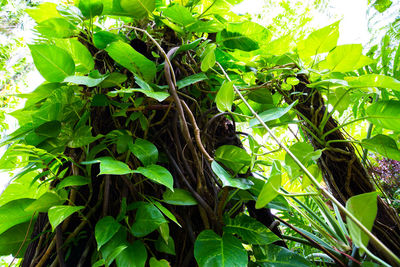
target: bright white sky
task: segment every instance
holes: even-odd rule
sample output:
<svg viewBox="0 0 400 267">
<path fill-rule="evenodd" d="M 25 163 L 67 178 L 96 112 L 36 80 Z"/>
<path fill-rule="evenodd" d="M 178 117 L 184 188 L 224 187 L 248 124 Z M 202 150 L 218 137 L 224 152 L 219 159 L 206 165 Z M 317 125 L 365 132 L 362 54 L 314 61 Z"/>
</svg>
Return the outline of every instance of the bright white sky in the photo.
<svg viewBox="0 0 400 267">
<path fill-rule="evenodd" d="M 314 19 L 311 23 L 312 28 L 318 29 L 328 25 L 342 18 L 340 25 L 340 37 L 338 42 L 339 44 L 358 43 L 366 44 L 369 40 L 369 35 L 367 21 L 367 0 L 333 0 L 327 7 L 327 13 L 332 14 L 332 17 L 328 17 L 326 14 L 314 13 Z M 254 14 L 258 14 L 263 8 L 263 0 L 244 0 L 243 2 L 234 7 L 235 12 Z M 300 0 L 291 0 L 288 2 L 300 2 Z M 303 4 L 311 1 L 302 0 Z M 278 13 L 272 11 L 271 14 Z"/>
</svg>

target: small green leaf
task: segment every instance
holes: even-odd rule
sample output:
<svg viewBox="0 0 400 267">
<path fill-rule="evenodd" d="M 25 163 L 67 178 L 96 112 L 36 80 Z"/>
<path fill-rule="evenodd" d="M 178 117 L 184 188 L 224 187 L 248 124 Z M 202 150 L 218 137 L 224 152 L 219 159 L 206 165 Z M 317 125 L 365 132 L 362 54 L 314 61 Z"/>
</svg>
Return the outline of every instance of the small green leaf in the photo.
<svg viewBox="0 0 400 267">
<path fill-rule="evenodd" d="M 392 5 L 392 1 L 390 0 L 376 0 L 373 4 L 373 6 L 377 11 L 381 13 L 385 11 Z"/>
<path fill-rule="evenodd" d="M 228 186 L 241 189 L 244 190 L 250 189 L 252 187 L 253 183 L 251 180 L 242 178 L 235 178 L 230 175 L 226 170 L 215 161 L 214 160 L 211 164 L 211 166 L 213 171 L 221 181 L 223 185 L 223 187 Z"/>
<path fill-rule="evenodd" d="M 52 45 L 42 44 L 37 45 L 29 45 L 34 63 L 36 67 L 40 73 L 47 81 L 52 82 L 60 82 L 64 80 L 64 78 L 73 74 L 75 70 L 75 64 L 71 56 L 64 50 L 56 46 Z"/>
<path fill-rule="evenodd" d="M 372 123 L 377 126 L 391 130 L 400 131 L 400 101 L 392 100 L 388 100 L 386 101 L 380 101 L 376 102 L 367 108 L 366 112 L 368 116 L 367 119 Z"/>
<path fill-rule="evenodd" d="M 137 19 L 141 19 L 144 18 L 150 14 L 151 14 L 155 7 L 155 0 L 120 0 L 119 3 L 120 5 L 118 6 L 114 4 L 112 14 L 113 15 L 131 16 Z"/>
<path fill-rule="evenodd" d="M 55 206 L 51 207 L 48 211 L 48 218 L 53 230 L 54 231 L 57 226 L 71 215 L 76 212 L 85 208 L 84 206 L 66 206 L 62 205 L 60 206 Z"/>
<path fill-rule="evenodd" d="M 374 223 L 375 218 L 377 214 L 377 192 L 370 192 L 354 196 L 348 199 L 346 203 L 346 207 L 367 229 L 371 231 Z M 369 240 L 369 238 L 351 219 L 347 217 L 347 222 L 351 238 L 355 245 L 361 248 L 366 248 Z"/>
<path fill-rule="evenodd" d="M 173 205 L 181 205 L 185 206 L 192 205 L 197 205 L 197 200 L 193 197 L 191 193 L 183 189 L 176 188 L 175 187 L 174 192 L 167 190 L 163 195 L 163 201 L 166 203 Z"/>
<path fill-rule="evenodd" d="M 228 267 L 238 267 L 247 266 L 248 262 L 248 256 L 246 251 L 239 240 L 230 234 L 224 233 L 222 238 L 211 230 L 203 230 L 198 236 L 195 242 L 194 247 L 194 255 L 199 267 L 209 267 L 213 266 Z"/>
<path fill-rule="evenodd" d="M 70 76 L 65 78 L 63 82 L 67 82 L 80 85 L 84 85 L 88 87 L 93 87 L 97 86 L 105 80 L 108 76 L 109 75 L 104 75 L 103 77 L 99 78 L 93 78 L 89 76 Z"/>
<path fill-rule="evenodd" d="M 257 262 L 257 266 L 266 267 L 274 266 L 275 267 L 309 267 L 314 266 L 309 261 L 297 254 L 288 249 L 272 244 L 265 246 L 260 246 L 254 249 L 254 254 Z"/>
<path fill-rule="evenodd" d="M 281 185 L 281 166 L 280 162 L 275 160 L 271 169 L 271 171 L 270 176 L 268 180 L 264 185 L 259 195 L 258 196 L 256 203 L 256 208 L 259 209 L 264 207 L 265 206 L 277 196 L 280 194 L 278 192 Z"/>
<path fill-rule="evenodd" d="M 175 250 L 175 246 L 174 241 L 170 235 L 168 238 L 168 242 L 164 242 L 166 241 L 160 236 L 159 237 L 155 243 L 155 247 L 157 251 L 163 252 L 172 255 L 176 255 Z"/>
<path fill-rule="evenodd" d="M 161 205 L 162 204 L 156 201 L 152 200 L 151 199 L 151 203 L 155 205 L 161 212 L 171 220 L 176 223 L 179 227 L 182 227 L 179 223 L 176 218 L 168 209 Z"/>
<path fill-rule="evenodd" d="M 269 109 L 259 114 L 260 117 L 263 122 L 266 122 L 281 118 L 283 116 L 294 106 L 297 104 L 297 100 L 288 106 L 283 108 L 279 107 Z M 251 119 L 249 123 L 249 126 L 252 127 L 257 125 L 261 123 L 256 119 Z"/>
<path fill-rule="evenodd" d="M 170 265 L 168 261 L 164 259 L 158 260 L 154 257 L 151 257 L 149 263 L 150 267 L 170 267 Z"/>
<path fill-rule="evenodd" d="M 380 154 L 387 158 L 392 159 L 399 161 L 400 161 L 400 151 L 397 146 L 396 142 L 390 137 L 385 135 L 379 134 L 369 139 L 363 139 L 361 145 L 365 148 L 371 150 Z"/>
<path fill-rule="evenodd" d="M 163 185 L 170 189 L 171 191 L 175 190 L 173 188 L 173 178 L 171 174 L 168 170 L 163 167 L 159 165 L 151 164 L 152 165 L 148 165 L 145 167 L 140 167 L 132 172 L 137 173 L 139 173 L 151 180 L 155 182 Z"/>
<path fill-rule="evenodd" d="M 65 178 L 58 184 L 57 185 L 57 190 L 67 187 L 72 186 L 80 186 L 88 184 L 91 182 L 90 178 L 85 177 L 77 175 L 72 175 L 74 176 L 69 176 Z"/>
<path fill-rule="evenodd" d="M 96 48 L 101 49 L 105 49 L 109 44 L 122 39 L 119 35 L 112 33 L 108 31 L 98 31 L 100 32 L 96 32 L 93 36 L 93 42 Z"/>
<path fill-rule="evenodd" d="M 137 84 L 142 88 L 139 89 L 135 88 L 129 89 L 133 92 L 139 92 L 143 93 L 147 96 L 151 98 L 153 98 L 160 102 L 164 101 L 170 94 L 168 92 L 162 91 L 154 91 L 152 87 L 144 81 L 139 78 L 135 76 L 135 80 Z"/>
<path fill-rule="evenodd" d="M 80 42 L 79 42 L 77 38 L 66 38 L 64 39 L 59 39 L 55 40 L 57 46 L 63 49 L 69 53 L 73 60 L 75 64 L 75 71 L 82 74 L 86 74 L 93 70 L 95 65 L 94 60 L 91 54 L 87 48 Z"/>
<path fill-rule="evenodd" d="M 147 203 L 141 203 L 136 213 L 135 221 L 131 227 L 131 231 L 133 235 L 137 237 L 141 237 L 145 236 L 149 234 L 155 230 L 162 224 L 167 222 L 162 214 L 153 204 Z"/>
<path fill-rule="evenodd" d="M 92 161 L 81 162 L 81 164 L 87 165 L 88 164 L 100 163 L 100 172 L 98 175 L 106 174 L 117 175 L 122 175 L 126 174 L 133 173 L 133 172 L 126 163 L 116 160 L 110 157 L 102 157 L 96 159 Z"/>
<path fill-rule="evenodd" d="M 63 18 L 55 17 L 57 18 L 51 18 L 41 22 L 34 28 L 45 37 L 50 38 L 52 37 L 57 38 L 65 38 L 73 36 L 74 34 L 75 27 L 67 20 Z"/>
<path fill-rule="evenodd" d="M 232 106 L 234 98 L 234 95 L 233 82 L 230 82 L 224 81 L 217 93 L 215 100 L 217 107 L 220 112 L 231 111 Z"/>
<path fill-rule="evenodd" d="M 199 73 L 186 77 L 179 81 L 177 81 L 177 88 L 180 89 L 184 88 L 188 86 L 204 80 L 207 80 L 208 78 L 203 72 Z"/>
<path fill-rule="evenodd" d="M 253 244 L 264 245 L 272 243 L 281 239 L 273 233 L 270 229 L 260 222 L 253 218 L 244 214 L 240 214 L 233 219 L 225 216 L 224 221 L 225 224 L 224 229 L 224 233 L 236 234 L 237 235 L 248 244 Z"/>
<path fill-rule="evenodd" d="M 163 15 L 170 19 L 170 20 L 183 26 L 186 27 L 196 22 L 196 20 L 192 15 L 191 11 L 188 9 L 178 4 L 173 5 L 163 10 Z"/>
<path fill-rule="evenodd" d="M 116 262 L 117 266 L 142 267 L 144 267 L 147 259 L 147 251 L 142 241 L 140 240 L 136 240 L 120 253 L 116 258 Z"/>
<path fill-rule="evenodd" d="M 201 63 L 201 69 L 204 73 L 205 72 L 210 68 L 214 66 L 216 61 L 215 53 L 216 45 L 212 43 L 207 46 L 203 54 L 202 60 Z"/>
<path fill-rule="evenodd" d="M 127 76 L 121 73 L 117 72 L 113 72 L 99 85 L 103 88 L 117 87 L 127 80 Z"/>
<path fill-rule="evenodd" d="M 95 236 L 98 246 L 98 250 L 114 236 L 118 231 L 121 226 L 114 218 L 110 216 L 105 216 L 107 217 L 104 217 L 96 223 L 95 230 Z"/>
<path fill-rule="evenodd" d="M 54 120 L 52 121 L 46 122 L 42 124 L 35 129 L 35 133 L 38 135 L 51 138 L 52 137 L 57 137 L 59 134 L 61 130 L 61 122 L 56 120 Z"/>
<path fill-rule="evenodd" d="M 156 67 L 154 62 L 148 59 L 144 56 L 138 52 L 128 44 L 119 40 L 112 43 L 105 49 L 108 53 L 115 61 L 123 66 L 133 73 L 137 75 L 147 82 L 151 82 L 154 78 L 156 73 Z M 132 0 L 125 0 L 130 1 Z"/>
<path fill-rule="evenodd" d="M 84 125 L 83 125 L 73 132 L 73 136 L 72 134 L 71 139 L 67 145 L 72 148 L 77 148 L 85 146 L 97 140 L 102 137 L 102 135 L 98 135 L 95 137 L 92 136 L 91 130 L 92 130 L 90 126 Z"/>
<path fill-rule="evenodd" d="M 230 145 L 225 145 L 218 147 L 218 148 L 215 152 L 215 159 L 222 163 L 227 167 L 233 170 L 234 173 L 238 173 L 239 171 L 246 172 L 251 162 L 251 156 L 243 149 L 236 146 Z"/>
</svg>

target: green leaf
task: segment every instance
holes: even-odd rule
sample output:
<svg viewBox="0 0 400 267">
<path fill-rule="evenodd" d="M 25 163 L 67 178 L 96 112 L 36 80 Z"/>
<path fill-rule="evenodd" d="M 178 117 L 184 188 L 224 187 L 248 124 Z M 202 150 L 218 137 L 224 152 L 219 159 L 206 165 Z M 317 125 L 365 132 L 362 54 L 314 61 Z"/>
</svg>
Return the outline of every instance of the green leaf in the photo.
<svg viewBox="0 0 400 267">
<path fill-rule="evenodd" d="M 114 2 L 113 9 L 111 14 L 114 15 L 131 16 L 137 19 L 141 19 L 147 17 L 149 13 L 150 14 L 151 14 L 155 7 L 155 0 L 120 0 L 118 5 L 114 4 L 119 2 Z"/>
<path fill-rule="evenodd" d="M 198 236 L 195 242 L 194 247 L 194 255 L 196 260 L 200 267 L 217 266 L 222 267 L 247 266 L 248 261 L 248 257 L 247 253 L 242 244 L 238 239 L 229 234 L 224 233 L 222 238 L 211 230 L 203 230 Z"/>
<path fill-rule="evenodd" d="M 310 165 L 321 156 L 321 150 L 318 150 L 314 151 L 314 149 L 312 145 L 308 143 L 303 142 L 299 142 L 294 144 L 294 145 L 290 147 L 290 150 L 295 157 L 304 165 L 307 167 Z M 289 167 L 290 169 L 288 170 L 290 175 L 292 179 L 294 179 L 301 175 L 302 171 L 295 161 L 294 161 L 290 155 L 286 153 L 285 158 L 285 167 Z"/>
<path fill-rule="evenodd" d="M 43 77 L 50 82 L 60 82 L 64 80 L 64 78 L 73 74 L 75 70 L 75 64 L 71 56 L 64 50 L 56 46 L 52 45 L 42 44 L 37 45 L 29 45 L 35 66 Z"/>
<path fill-rule="evenodd" d="M 139 173 L 151 180 L 159 184 L 161 184 L 165 186 L 171 190 L 172 191 L 174 191 L 173 186 L 173 178 L 171 174 L 168 170 L 163 167 L 159 165 L 151 164 L 152 165 L 148 165 L 145 167 L 140 167 L 132 172 L 137 173 Z"/>
<path fill-rule="evenodd" d="M 38 135 L 51 138 L 52 137 L 57 137 L 59 134 L 61 130 L 61 122 L 56 120 L 51 121 L 47 122 L 46 122 L 37 127 L 34 131 Z"/>
<path fill-rule="evenodd" d="M 366 113 L 368 115 L 367 119 L 372 123 L 377 126 L 391 130 L 400 131 L 400 101 L 392 100 L 388 100 L 386 101 L 380 101 L 376 102 L 367 108 Z"/>
<path fill-rule="evenodd" d="M 191 193 L 183 189 L 175 188 L 173 192 L 169 190 L 165 191 L 163 195 L 163 201 L 166 203 L 173 205 L 181 205 L 185 206 L 196 205 L 198 204 L 196 199 L 193 197 Z"/>
<path fill-rule="evenodd" d="M 376 0 L 373 4 L 373 6 L 377 11 L 381 13 L 385 11 L 392 5 L 392 1 L 390 0 Z"/>
<path fill-rule="evenodd" d="M 55 193 L 50 191 L 45 193 L 36 200 L 30 204 L 30 205 L 25 208 L 25 211 L 30 212 L 47 212 L 50 207 L 57 205 L 61 205 L 65 200 L 61 198 L 58 194 Z"/>
<path fill-rule="evenodd" d="M 136 240 L 120 253 L 116 258 L 116 262 L 117 266 L 142 267 L 144 267 L 147 259 L 147 251 L 142 241 L 138 240 Z"/>
<path fill-rule="evenodd" d="M 127 80 L 127 76 L 121 73 L 117 72 L 114 72 L 112 73 L 99 85 L 103 88 L 117 87 Z"/>
<path fill-rule="evenodd" d="M 186 77 L 181 80 L 177 82 L 177 88 L 180 89 L 181 89 L 188 86 L 204 80 L 207 80 L 208 78 L 203 72 L 199 73 Z"/>
<path fill-rule="evenodd" d="M 164 259 L 158 260 L 154 257 L 151 257 L 149 263 L 150 267 L 170 267 L 170 265 L 168 261 Z"/>
<path fill-rule="evenodd" d="M 181 25 L 185 27 L 187 27 L 196 22 L 196 19 L 193 17 L 191 12 L 186 8 L 178 4 L 176 4 L 164 9 L 163 10 L 163 15 L 170 19 L 172 21 Z"/>
<path fill-rule="evenodd" d="M 373 87 L 386 88 L 398 91 L 400 91 L 400 81 L 392 77 L 380 74 L 365 74 L 367 75 L 363 75 L 356 77 L 345 77 L 345 80 L 348 82 L 349 86 L 354 88 L 361 87 Z"/>
<path fill-rule="evenodd" d="M 281 118 L 284 115 L 295 105 L 297 104 L 297 100 L 288 106 L 283 108 L 279 107 L 269 109 L 259 114 L 259 115 L 263 122 L 266 122 Z M 261 123 L 256 119 L 251 119 L 249 123 L 249 126 L 252 127 L 257 125 Z"/>
<path fill-rule="evenodd" d="M 232 80 L 231 82 L 224 81 L 217 93 L 215 100 L 217 107 L 220 112 L 231 111 L 232 106 L 234 98 L 234 93 L 233 84 Z"/>
<path fill-rule="evenodd" d="M 0 235 L 0 255 L 8 255 L 13 254 L 15 257 L 18 251 L 20 253 L 17 255 L 24 255 L 26 249 L 31 241 L 30 237 L 34 227 L 35 221 L 34 219 L 31 224 L 28 220 L 28 222 L 22 223 L 14 226 L 10 228 L 1 234 Z M 24 245 L 21 247 L 22 243 Z"/>
<path fill-rule="evenodd" d="M 118 63 L 147 82 L 151 82 L 154 78 L 156 73 L 156 67 L 154 62 L 148 59 L 144 56 L 138 52 L 128 44 L 119 40 L 112 43 L 105 49 L 111 57 Z M 124 0 L 130 2 L 136 2 L 131 0 Z"/>
<path fill-rule="evenodd" d="M 57 18 L 51 18 L 41 22 L 34 28 L 45 37 L 48 38 L 54 37 L 55 38 L 65 38 L 70 37 L 74 35 L 75 28 L 73 24 L 72 24 L 67 20 L 63 18 L 55 17 Z"/>
<path fill-rule="evenodd" d="M 237 49 L 245 51 L 250 51 L 257 50 L 259 47 L 258 43 L 255 41 L 246 36 L 245 36 L 238 32 L 231 32 L 224 29 L 219 33 L 219 37 L 226 48 L 233 49 Z"/>
<path fill-rule="evenodd" d="M 92 136 L 92 131 L 91 127 L 87 125 L 83 125 L 73 132 L 73 136 L 72 134 L 71 139 L 67 145 L 72 148 L 77 148 L 85 146 L 97 140 L 102 137 L 104 137 L 102 135 L 98 135 L 95 137 Z"/>
<path fill-rule="evenodd" d="M 155 243 L 155 247 L 157 251 L 163 252 L 172 255 L 176 255 L 175 250 L 175 246 L 174 241 L 170 235 L 168 238 L 168 242 L 166 243 L 164 239 L 159 236 L 159 237 Z"/>
<path fill-rule="evenodd" d="M 256 248 L 254 252 L 256 260 L 258 266 L 267 267 L 273 266 L 276 267 L 305 267 L 314 266 L 308 261 L 304 258 L 288 249 L 276 245 L 270 244 L 264 247 L 260 247 Z"/>
<path fill-rule="evenodd" d="M 37 23 L 39 23 L 48 19 L 53 18 L 62 18 L 58 11 L 57 10 L 57 4 L 48 2 L 44 2 L 35 8 L 26 10 L 24 11 L 30 15 L 36 22 Z"/>
<path fill-rule="evenodd" d="M 0 207 L 0 222 L 1 220 L 0 229 L 0 234 L 4 233 L 5 231 L 18 224 L 29 221 L 32 218 L 33 212 L 29 211 L 25 211 L 25 208 L 35 201 L 34 199 L 23 198 L 15 200 L 9 202 Z"/>
<path fill-rule="evenodd" d="M 96 16 L 100 16 L 102 14 L 103 10 L 103 5 L 102 0 L 79 0 L 79 2 L 78 6 L 84 16 L 89 19 L 90 18 L 92 18 Z"/>
<path fill-rule="evenodd" d="M 377 192 L 370 192 L 368 193 L 360 194 L 352 197 L 348 199 L 346 203 L 346 207 L 367 229 L 371 231 L 374 223 L 375 218 L 377 214 Z M 361 248 L 366 248 L 369 240 L 369 238 L 351 219 L 347 217 L 347 222 L 351 238 L 355 245 Z"/>
<path fill-rule="evenodd" d="M 101 49 L 105 49 L 109 44 L 114 42 L 120 40 L 122 41 L 122 37 L 121 37 L 118 35 L 108 31 L 98 31 L 100 32 L 96 32 L 93 36 L 93 42 L 96 48 Z"/>
<path fill-rule="evenodd" d="M 336 45 L 339 37 L 339 20 L 337 22 L 315 31 L 309 35 L 306 39 L 299 42 L 298 47 L 298 53 L 301 59 L 305 61 L 309 61 L 312 56 L 322 53 L 328 52 L 333 49 Z"/>
<path fill-rule="evenodd" d="M 55 206 L 51 207 L 48 211 L 48 218 L 53 230 L 54 231 L 57 226 L 71 215 L 76 212 L 85 208 L 84 206 L 68 206 L 62 205 L 60 206 Z"/>
<path fill-rule="evenodd" d="M 153 200 L 151 200 L 151 203 L 157 207 L 161 212 L 171 220 L 176 223 L 179 227 L 182 227 L 179 223 L 176 218 L 168 209 L 163 206 L 158 202 Z"/>
<path fill-rule="evenodd" d="M 255 244 L 264 245 L 272 243 L 281 239 L 273 233 L 270 229 L 260 222 L 253 218 L 244 214 L 240 214 L 233 219 L 225 216 L 224 221 L 225 224 L 224 229 L 224 233 L 235 234 L 237 235 L 248 244 Z"/>
<path fill-rule="evenodd" d="M 131 231 L 133 235 L 137 237 L 141 237 L 145 236 L 149 234 L 155 230 L 162 224 L 167 222 L 162 214 L 153 204 L 147 203 L 141 203 L 136 213 L 135 221 L 131 227 Z"/>
<path fill-rule="evenodd" d="M 135 80 L 137 84 L 142 88 L 138 89 L 129 89 L 133 92 L 139 92 L 143 93 L 147 96 L 155 99 L 160 102 L 164 101 L 169 95 L 169 93 L 164 91 L 154 91 L 152 87 L 144 81 L 140 79 L 137 77 L 135 77 Z"/>
<path fill-rule="evenodd" d="M 118 231 L 121 226 L 114 218 L 110 216 L 105 216 L 107 217 L 104 217 L 96 223 L 95 230 L 95 236 L 98 246 L 98 250 L 114 236 Z"/>
<path fill-rule="evenodd" d="M 378 153 L 382 155 L 387 158 L 392 159 L 399 161 L 400 161 L 400 152 L 395 141 L 390 137 L 385 135 L 379 134 L 369 139 L 363 139 L 361 143 L 362 146 L 366 149 L 368 149 Z"/>
<path fill-rule="evenodd" d="M 77 38 L 68 38 L 66 39 L 57 39 L 56 42 L 57 46 L 63 49 L 69 53 L 73 60 L 75 64 L 75 71 L 82 74 L 86 74 L 93 70 L 95 65 L 94 60 L 91 54 L 87 48 L 80 42 L 79 42 Z"/>
<path fill-rule="evenodd" d="M 203 54 L 201 62 L 201 69 L 204 73 L 205 72 L 210 68 L 214 66 L 216 61 L 215 53 L 216 45 L 213 43 L 208 45 L 203 53 Z"/>
<path fill-rule="evenodd" d="M 241 169 L 244 172 L 246 172 L 251 162 L 251 156 L 243 149 L 236 146 L 230 145 L 224 145 L 219 147 L 218 147 L 216 151 L 215 152 L 215 160 L 217 160 L 222 163 L 227 167 L 231 169 L 234 173 L 238 173 Z"/>
<path fill-rule="evenodd" d="M 108 75 L 104 75 L 103 77 L 97 78 L 93 78 L 89 76 L 70 76 L 65 78 L 63 82 L 67 82 L 80 85 L 84 85 L 88 87 L 93 87 L 97 86 L 101 83 L 106 79 Z"/>
<path fill-rule="evenodd" d="M 102 157 L 96 159 L 92 161 L 81 162 L 81 164 L 87 165 L 88 164 L 100 163 L 100 172 L 98 175 L 106 174 L 117 175 L 122 175 L 127 174 L 135 172 L 131 170 L 127 164 L 109 157 Z"/>
<path fill-rule="evenodd" d="M 264 184 L 260 193 L 258 196 L 256 203 L 256 208 L 259 209 L 264 207 L 265 206 L 277 196 L 280 194 L 278 192 L 281 185 L 281 165 L 279 161 L 275 160 L 273 163 L 271 170 L 270 176 L 267 182 Z"/>
<path fill-rule="evenodd" d="M 373 60 L 366 57 L 362 55 L 362 44 L 348 44 L 346 45 L 337 46 L 333 51 L 331 51 L 328 55 L 325 60 L 319 63 L 318 68 L 321 69 L 329 69 L 336 72 L 345 72 L 352 71 L 374 62 Z"/>
<path fill-rule="evenodd" d="M 121 254 L 124 250 L 128 248 L 129 244 L 127 241 L 127 235 L 126 228 L 124 227 L 119 227 L 119 230 L 112 237 L 109 241 L 100 248 L 101 255 L 106 262 L 105 264 L 111 264 L 113 260 Z M 105 265 L 103 264 L 104 265 L 99 265 L 101 266 Z"/>
<path fill-rule="evenodd" d="M 230 175 L 226 170 L 215 161 L 214 160 L 211 164 L 211 166 L 213 171 L 221 181 L 223 185 L 223 187 L 228 186 L 241 189 L 244 190 L 250 189 L 252 187 L 253 183 L 251 180 L 242 178 L 235 178 Z"/>
<path fill-rule="evenodd" d="M 67 187 L 72 186 L 80 186 L 85 185 L 91 183 L 91 179 L 89 178 L 77 175 L 72 175 L 74 176 L 69 176 L 65 178 L 58 184 L 57 185 L 57 190 Z"/>
</svg>

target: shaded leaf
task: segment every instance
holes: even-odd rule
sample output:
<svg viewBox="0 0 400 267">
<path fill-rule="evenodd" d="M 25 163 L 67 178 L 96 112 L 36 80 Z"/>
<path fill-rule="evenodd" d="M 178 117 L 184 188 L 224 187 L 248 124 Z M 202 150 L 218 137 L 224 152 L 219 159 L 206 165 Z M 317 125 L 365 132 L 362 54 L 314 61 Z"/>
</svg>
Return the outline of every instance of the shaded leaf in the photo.
<svg viewBox="0 0 400 267">
<path fill-rule="evenodd" d="M 141 203 L 141 204 L 136 212 L 135 222 L 132 224 L 131 229 L 132 234 L 137 237 L 141 237 L 145 236 L 149 234 L 155 230 L 162 224 L 167 222 L 162 214 L 153 204 L 147 203 Z"/>
<path fill-rule="evenodd" d="M 391 130 L 400 131 L 400 101 L 392 100 L 386 101 L 379 101 L 374 103 L 367 108 L 366 112 L 368 116 L 367 119 L 372 123 L 377 126 Z"/>
<path fill-rule="evenodd" d="M 97 242 L 98 248 L 98 250 L 114 236 L 118 231 L 121 226 L 114 218 L 110 216 L 106 216 L 101 219 L 96 223 L 95 230 L 95 237 Z"/>
<path fill-rule="evenodd" d="M 275 160 L 273 163 L 271 170 L 270 176 L 267 181 L 263 186 L 261 191 L 257 198 L 256 204 L 256 208 L 259 209 L 264 207 L 265 206 L 276 197 L 280 194 L 278 192 L 281 185 L 281 166 L 280 162 Z"/>
<path fill-rule="evenodd" d="M 173 178 L 170 172 L 165 168 L 159 165 L 151 164 L 152 165 L 148 165 L 145 167 L 140 167 L 132 172 L 137 173 L 139 173 L 151 180 L 155 182 L 163 185 L 170 189 L 171 191 L 175 190 L 173 188 Z"/>
<path fill-rule="evenodd" d="M 64 178 L 58 185 L 57 183 L 57 190 L 59 190 L 59 189 L 71 186 L 79 186 L 89 184 L 91 181 L 91 179 L 89 178 L 77 175 L 72 175 L 74 176 L 69 176 Z"/>
<path fill-rule="evenodd" d="M 1 220 L 0 229 L 0 234 L 5 232 L 5 231 L 18 224 L 23 223 L 28 221 L 32 218 L 33 212 L 31 211 L 25 211 L 25 208 L 35 201 L 34 199 L 24 198 L 20 199 L 17 199 L 9 202 L 0 207 L 0 222 Z"/>
<path fill-rule="evenodd" d="M 223 185 L 223 187 L 228 186 L 245 190 L 251 188 L 253 184 L 252 180 L 241 178 L 235 178 L 230 175 L 226 170 L 215 161 L 214 160 L 211 164 L 212 170 L 221 181 Z"/>
<path fill-rule="evenodd" d="M 138 240 L 137 240 L 132 243 L 133 244 L 128 244 L 127 248 L 122 251 L 116 258 L 117 267 L 118 266 L 141 267 L 144 267 L 147 259 L 147 251 L 142 241 Z"/>
<path fill-rule="evenodd" d="M 169 190 L 165 191 L 163 195 L 163 201 L 166 203 L 173 205 L 181 205 L 185 206 L 190 205 L 197 205 L 197 200 L 193 197 L 191 193 L 183 189 L 175 188 L 173 192 Z"/>
<path fill-rule="evenodd" d="M 362 146 L 367 149 L 371 150 L 380 154 L 387 158 L 392 159 L 399 161 L 400 161 L 400 152 L 395 141 L 390 137 L 385 135 L 379 134 L 369 139 L 363 139 L 361 143 Z"/>
<path fill-rule="evenodd" d="M 54 231 L 56 227 L 71 215 L 76 212 L 85 208 L 84 206 L 67 206 L 63 205 L 61 206 L 55 206 L 51 207 L 48 211 L 48 218 L 53 230 Z"/>
<path fill-rule="evenodd" d="M 227 167 L 233 170 L 234 173 L 238 173 L 241 169 L 243 172 L 247 171 L 248 167 L 249 167 L 251 162 L 251 158 L 249 154 L 247 154 L 246 150 L 243 149 L 236 146 L 230 145 L 224 145 L 219 147 L 218 147 L 216 151 L 215 152 L 215 159 L 222 163 Z"/>
<path fill-rule="evenodd" d="M 293 106 L 297 104 L 297 100 L 288 106 L 283 108 L 279 107 L 269 109 L 259 114 L 259 115 L 263 122 L 266 122 L 274 120 L 279 118 L 286 114 Z M 252 127 L 257 125 L 261 123 L 256 119 L 251 119 L 249 123 L 249 126 Z"/>
</svg>

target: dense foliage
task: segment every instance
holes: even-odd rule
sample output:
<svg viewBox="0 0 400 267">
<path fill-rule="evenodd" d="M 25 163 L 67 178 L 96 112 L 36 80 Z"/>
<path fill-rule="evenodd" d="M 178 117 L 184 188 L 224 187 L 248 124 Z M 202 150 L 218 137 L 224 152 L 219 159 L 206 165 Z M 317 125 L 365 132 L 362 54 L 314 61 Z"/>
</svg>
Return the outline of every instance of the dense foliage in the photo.
<svg viewBox="0 0 400 267">
<path fill-rule="evenodd" d="M 338 21 L 316 31 L 294 43 L 292 34 L 273 37 L 269 29 L 229 11 L 238 0 L 157 1 L 153 0 L 79 0 L 74 5 L 45 3 L 26 11 L 35 21 L 36 41 L 29 46 L 35 66 L 46 81 L 30 94 L 21 95 L 27 99 L 24 108 L 10 113 L 18 120 L 20 127 L 1 142 L 8 149 L 0 160 L 1 170 L 18 172 L 0 198 L 0 254 L 23 257 L 22 266 L 207 266 L 320 266 L 400 265 L 400 220 L 397 212 L 391 206 L 394 192 L 385 192 L 388 186 L 375 186 L 370 162 L 376 154 L 383 155 L 385 164 L 399 164 L 400 152 L 397 146 L 400 117 L 399 49 L 385 46 L 386 38 L 365 56 L 360 44 L 336 45 L 339 36 Z M 358 140 L 346 135 L 345 128 L 361 122 L 369 124 L 367 135 Z M 374 170 L 391 183 L 398 182 L 397 174 L 380 166 Z"/>
</svg>

